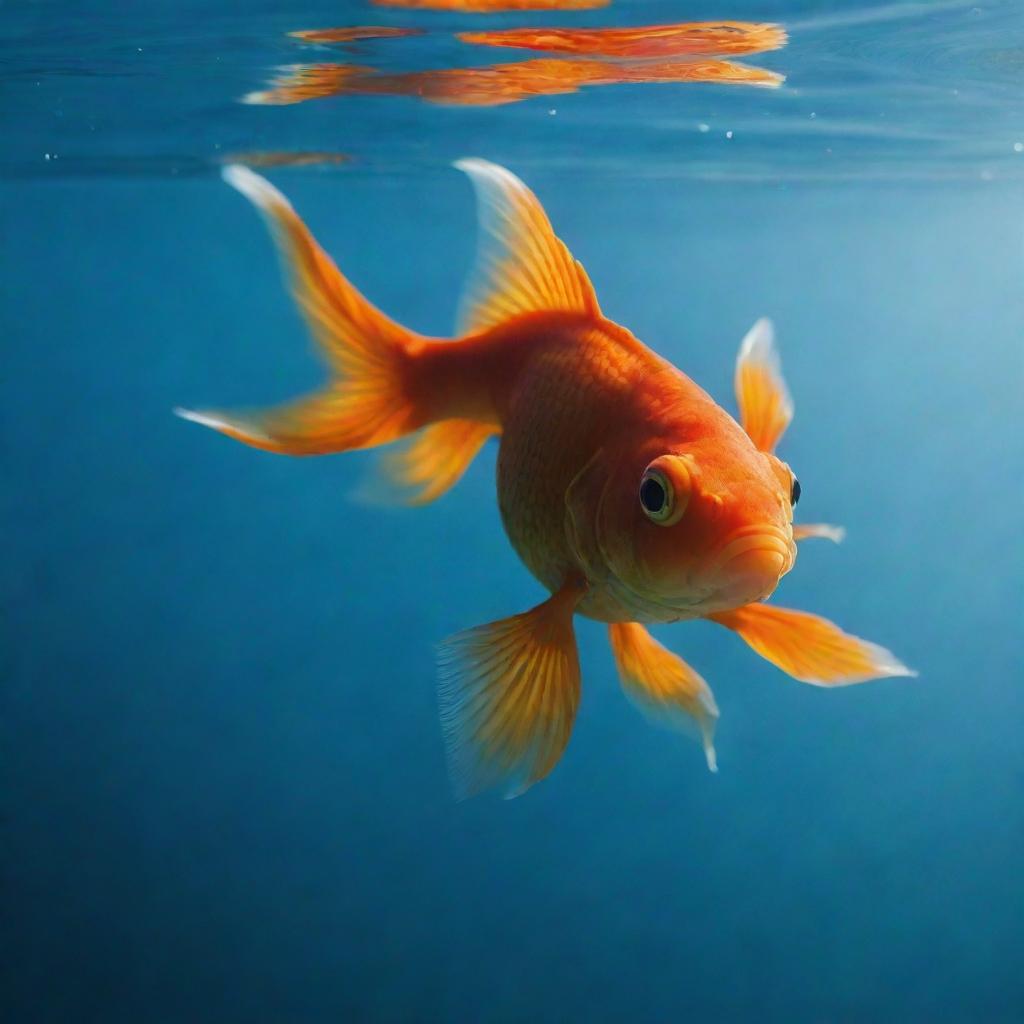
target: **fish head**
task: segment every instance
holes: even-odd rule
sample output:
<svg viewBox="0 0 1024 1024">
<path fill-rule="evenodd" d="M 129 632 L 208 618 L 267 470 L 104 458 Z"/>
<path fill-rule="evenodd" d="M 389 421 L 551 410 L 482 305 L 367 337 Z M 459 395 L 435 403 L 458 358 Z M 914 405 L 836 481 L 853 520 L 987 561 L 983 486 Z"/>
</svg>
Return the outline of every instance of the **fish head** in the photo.
<svg viewBox="0 0 1024 1024">
<path fill-rule="evenodd" d="M 799 497 L 799 485 L 788 466 L 772 454 L 758 451 L 743 439 L 736 444 L 721 442 L 655 446 L 624 460 L 606 487 L 598 529 L 604 561 L 624 601 L 632 599 L 649 617 L 696 617 L 766 599 L 795 564 L 796 550 L 792 528 L 793 496 Z"/>
</svg>

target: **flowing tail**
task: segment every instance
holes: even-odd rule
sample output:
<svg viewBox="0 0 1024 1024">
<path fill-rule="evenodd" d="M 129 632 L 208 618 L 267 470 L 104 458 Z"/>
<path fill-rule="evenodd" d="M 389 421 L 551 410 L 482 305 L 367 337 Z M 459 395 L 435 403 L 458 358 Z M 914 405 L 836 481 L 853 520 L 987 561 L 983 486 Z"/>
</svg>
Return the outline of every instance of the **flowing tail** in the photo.
<svg viewBox="0 0 1024 1024">
<path fill-rule="evenodd" d="M 273 452 L 294 455 L 327 454 L 386 444 L 445 415 L 432 401 L 428 392 L 432 350 L 451 347 L 430 341 L 391 320 L 358 293 L 319 246 L 286 198 L 266 180 L 242 166 L 227 166 L 223 172 L 224 180 L 248 198 L 262 214 L 278 247 L 295 298 L 333 372 L 331 381 L 322 390 L 280 407 L 251 413 L 230 413 L 176 409 L 177 414 L 254 447 Z"/>
<path fill-rule="evenodd" d="M 481 231 L 477 264 L 462 303 L 457 341 L 424 338 L 390 319 L 358 293 L 319 246 L 286 198 L 266 180 L 242 166 L 227 166 L 222 173 L 226 181 L 253 202 L 266 221 L 280 253 L 295 298 L 333 372 L 329 382 L 322 390 L 280 407 L 248 413 L 177 409 L 176 414 L 259 449 L 290 455 L 327 454 L 382 445 L 421 430 L 382 463 L 388 497 L 415 504 L 433 500 L 455 484 L 486 440 L 501 431 L 495 396 L 510 385 L 506 343 L 493 330 L 529 314 L 559 312 L 597 318 L 601 314 L 588 276 L 555 234 L 537 198 L 509 171 L 473 158 L 455 164 L 469 175 L 477 194 Z"/>
</svg>

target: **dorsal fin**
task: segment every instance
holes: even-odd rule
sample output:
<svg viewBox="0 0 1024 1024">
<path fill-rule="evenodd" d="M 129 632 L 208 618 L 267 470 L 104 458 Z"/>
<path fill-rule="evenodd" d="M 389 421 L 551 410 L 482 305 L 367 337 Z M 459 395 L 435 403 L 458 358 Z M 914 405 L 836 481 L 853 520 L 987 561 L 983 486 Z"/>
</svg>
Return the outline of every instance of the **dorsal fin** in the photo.
<svg viewBox="0 0 1024 1024">
<path fill-rule="evenodd" d="M 547 311 L 577 312 L 600 316 L 598 303 L 587 274 L 554 232 L 540 202 L 518 178 L 500 166 L 478 159 L 463 159 L 454 165 L 469 175 L 477 195 L 480 238 L 476 263 L 460 304 L 457 328 L 460 334 L 474 333 L 529 313 Z"/>
<path fill-rule="evenodd" d="M 744 338 L 738 355 L 735 374 L 735 388 L 742 426 L 757 448 L 765 452 L 773 452 L 793 417 L 794 407 L 781 371 L 781 364 L 774 341 L 774 329 L 770 320 L 763 318 L 758 320 Z"/>
</svg>

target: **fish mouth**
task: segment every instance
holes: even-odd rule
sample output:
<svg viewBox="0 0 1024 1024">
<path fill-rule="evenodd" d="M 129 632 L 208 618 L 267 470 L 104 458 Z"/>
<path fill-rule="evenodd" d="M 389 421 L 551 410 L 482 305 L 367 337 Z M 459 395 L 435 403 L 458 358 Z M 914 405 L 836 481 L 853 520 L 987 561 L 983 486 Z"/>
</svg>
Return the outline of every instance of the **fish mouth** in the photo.
<svg viewBox="0 0 1024 1024">
<path fill-rule="evenodd" d="M 796 547 L 790 532 L 769 524 L 759 524 L 751 527 L 745 527 L 730 536 L 725 545 L 719 548 L 704 570 L 708 577 L 716 581 L 718 594 L 722 599 L 744 603 L 763 599 L 772 593 L 783 575 L 790 571 L 795 561 Z"/>
<path fill-rule="evenodd" d="M 632 574 L 612 573 L 602 581 L 616 601 L 636 614 L 639 621 L 668 622 L 701 617 L 711 612 L 724 611 L 767 598 L 795 562 L 796 546 L 789 531 L 766 523 L 739 529 L 704 562 L 700 563 L 681 580 L 682 586 L 669 588 L 655 586 L 650 579 L 646 587 Z"/>
<path fill-rule="evenodd" d="M 655 622 L 671 622 L 686 618 L 694 618 L 699 616 L 708 596 L 708 591 L 688 591 L 683 594 L 653 596 L 631 585 L 619 577 L 613 576 L 607 580 L 606 584 L 614 597 L 619 603 L 635 612 L 640 621 Z"/>
</svg>

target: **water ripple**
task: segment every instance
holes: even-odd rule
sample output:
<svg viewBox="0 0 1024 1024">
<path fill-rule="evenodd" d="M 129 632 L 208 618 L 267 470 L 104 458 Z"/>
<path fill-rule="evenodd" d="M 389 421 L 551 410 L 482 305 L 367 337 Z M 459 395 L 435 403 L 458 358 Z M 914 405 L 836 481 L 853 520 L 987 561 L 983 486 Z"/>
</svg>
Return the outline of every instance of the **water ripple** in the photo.
<svg viewBox="0 0 1024 1024">
<path fill-rule="evenodd" d="M 209 174 L 226 152 L 352 155 L 359 170 L 437 167 L 467 152 L 523 161 L 539 158 L 601 174 L 613 166 L 621 177 L 674 176 L 713 180 L 951 180 L 981 182 L 1024 179 L 1024 4 L 1011 0 L 863 4 L 823 13 L 813 0 L 750 4 L 759 19 L 779 23 L 782 48 L 757 56 L 751 75 L 782 88 L 744 91 L 723 80 L 693 86 L 693 71 L 643 62 L 643 32 L 678 19 L 678 8 L 666 0 L 619 1 L 603 9 L 494 14 L 378 8 L 369 26 L 364 4 L 313 2 L 298 21 L 286 13 L 240 13 L 208 4 L 191 19 L 161 9 L 130 22 L 67 14 L 54 32 L 55 0 L 35 4 L 0 10 L 0 75 L 5 97 L 5 140 L 0 175 L 49 177 L 71 174 Z M 351 67 L 360 74 L 322 73 L 345 87 L 321 91 L 323 102 L 282 106 L 237 103 L 239 96 L 273 96 L 280 67 Z M 555 53 L 492 65 L 479 42 L 533 44 Z M 323 63 L 323 56 L 339 46 L 353 54 L 351 65 Z M 710 20 L 735 11 L 699 4 L 699 14 Z M 572 52 L 577 40 L 589 48 L 587 62 Z M 708 64 L 728 64 L 721 53 L 707 56 Z M 507 86 L 516 102 L 494 97 Z M 463 104 L 448 93 L 465 88 Z M 409 95 L 435 101 L 410 104 Z"/>
</svg>

